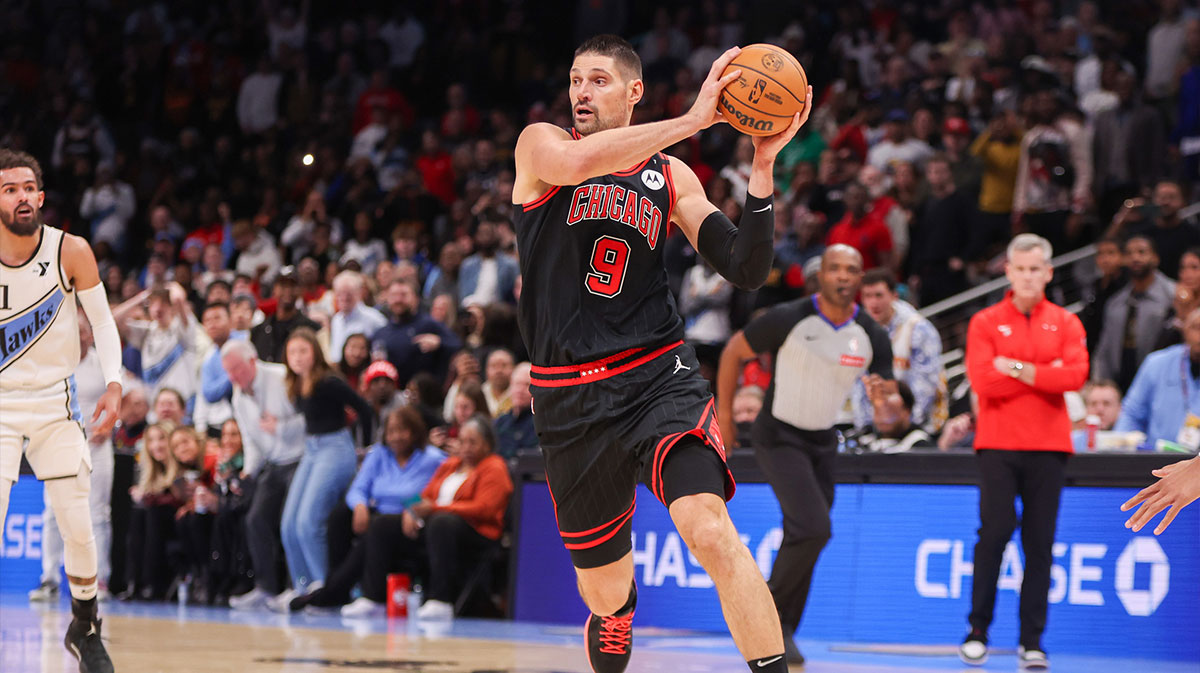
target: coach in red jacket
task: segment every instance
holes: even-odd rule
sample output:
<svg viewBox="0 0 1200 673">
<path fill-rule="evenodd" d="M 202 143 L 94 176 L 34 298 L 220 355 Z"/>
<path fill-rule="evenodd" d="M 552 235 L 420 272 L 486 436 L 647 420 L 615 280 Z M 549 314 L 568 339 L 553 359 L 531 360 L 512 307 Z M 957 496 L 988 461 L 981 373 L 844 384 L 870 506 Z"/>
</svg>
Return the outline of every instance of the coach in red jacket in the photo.
<svg viewBox="0 0 1200 673">
<path fill-rule="evenodd" d="M 975 550 L 970 631 L 959 652 L 965 663 L 981 665 L 987 657 L 987 633 L 993 617 L 997 581 L 1004 549 L 1017 524 L 1015 498 L 1022 498 L 1021 536 L 1026 562 L 1020 597 L 1020 654 L 1023 670 L 1042 670 L 1048 666 L 1040 638 L 1045 628 L 1053 544 L 1066 461 L 1072 450 L 1071 425 L 1062 393 L 1079 389 L 1085 382 L 1089 369 L 1084 328 L 1076 316 L 1045 299 L 1045 288 L 1052 276 L 1050 243 L 1037 235 L 1021 234 L 1008 246 L 1006 272 L 1012 288 L 1002 301 L 976 314 L 970 322 L 967 340 L 967 375 L 980 400 L 975 445 L 980 467 L 980 530 Z"/>
</svg>

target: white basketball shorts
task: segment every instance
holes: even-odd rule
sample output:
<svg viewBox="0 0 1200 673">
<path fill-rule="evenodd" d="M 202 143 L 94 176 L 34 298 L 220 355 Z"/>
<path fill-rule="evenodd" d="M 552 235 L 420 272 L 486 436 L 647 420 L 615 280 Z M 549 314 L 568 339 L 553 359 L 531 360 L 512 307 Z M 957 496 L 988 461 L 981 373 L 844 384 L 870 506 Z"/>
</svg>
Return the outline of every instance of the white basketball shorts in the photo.
<svg viewBox="0 0 1200 673">
<path fill-rule="evenodd" d="M 0 478 L 16 482 L 19 476 L 22 448 L 37 478 L 44 480 L 78 475 L 81 461 L 91 469 L 91 455 L 86 441 L 81 410 L 77 399 L 73 376 L 41 389 L 0 389 Z"/>
</svg>

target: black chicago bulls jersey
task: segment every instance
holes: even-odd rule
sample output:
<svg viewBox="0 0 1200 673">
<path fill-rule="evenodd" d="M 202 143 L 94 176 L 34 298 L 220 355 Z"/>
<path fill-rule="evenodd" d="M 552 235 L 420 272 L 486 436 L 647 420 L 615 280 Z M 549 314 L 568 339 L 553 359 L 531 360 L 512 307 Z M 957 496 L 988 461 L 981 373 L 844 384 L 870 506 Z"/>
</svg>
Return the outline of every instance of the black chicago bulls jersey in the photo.
<svg viewBox="0 0 1200 673">
<path fill-rule="evenodd" d="M 534 365 L 551 366 L 584 363 L 632 348 L 656 345 L 683 339 L 683 324 L 670 291 L 663 261 L 663 251 L 676 194 L 667 157 L 660 152 L 630 169 L 594 178 L 575 186 L 555 186 L 534 201 L 516 206 L 515 222 L 523 283 L 519 306 L 520 329 Z"/>
</svg>

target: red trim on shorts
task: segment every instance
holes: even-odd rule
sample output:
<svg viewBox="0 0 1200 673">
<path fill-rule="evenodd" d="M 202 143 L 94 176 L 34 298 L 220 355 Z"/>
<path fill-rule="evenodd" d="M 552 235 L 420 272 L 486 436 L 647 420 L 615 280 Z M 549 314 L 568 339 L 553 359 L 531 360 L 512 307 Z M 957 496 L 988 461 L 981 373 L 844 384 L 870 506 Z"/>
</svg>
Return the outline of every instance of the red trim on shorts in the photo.
<svg viewBox="0 0 1200 673">
<path fill-rule="evenodd" d="M 522 204 L 523 212 L 527 212 L 535 209 L 543 205 L 561 189 L 561 184 L 553 186 L 546 192 L 534 200 L 528 203 Z"/>
<path fill-rule="evenodd" d="M 586 531 L 569 533 L 560 530 L 560 534 L 565 537 L 577 538 L 595 534 L 612 525 L 619 520 L 625 518 L 631 515 L 636 506 L 636 492 L 633 502 L 629 508 L 624 512 L 608 522 L 599 526 L 593 528 Z"/>
<path fill-rule="evenodd" d="M 544 469 L 544 474 L 546 478 L 547 489 L 552 501 L 552 506 L 554 514 L 556 521 L 556 527 L 558 527 L 558 522 L 557 503 L 555 498 L 551 487 L 549 481 L 548 472 Z"/>
<path fill-rule="evenodd" d="M 569 550 L 584 550 L 596 547 L 606 542 L 613 537 L 621 530 L 625 522 L 633 516 L 634 507 L 632 506 L 626 513 L 613 522 L 609 524 L 613 526 L 612 530 L 603 536 L 587 542 L 579 543 L 566 543 L 564 540 L 564 547 Z"/>
<path fill-rule="evenodd" d="M 647 349 L 631 349 L 603 359 L 580 365 L 548 367 L 531 366 L 531 382 L 540 387 L 566 387 L 610 378 L 640 366 L 670 351 L 684 343 L 680 340 L 646 353 Z M 614 367 L 608 366 L 612 363 L 640 354 L 637 358 Z M 570 378 L 545 378 L 544 375 L 571 375 Z"/>
<path fill-rule="evenodd" d="M 710 400 L 694 429 L 665 436 L 657 445 L 653 457 L 653 468 L 651 478 L 651 490 L 664 506 L 670 506 L 666 501 L 661 473 L 668 453 L 679 441 L 688 436 L 695 436 L 717 452 L 724 464 L 728 461 L 718 429 L 715 433 L 713 429 L 716 423 L 714 400 Z M 732 498 L 736 489 L 736 483 L 726 464 L 727 480 L 725 498 L 726 502 Z"/>
</svg>

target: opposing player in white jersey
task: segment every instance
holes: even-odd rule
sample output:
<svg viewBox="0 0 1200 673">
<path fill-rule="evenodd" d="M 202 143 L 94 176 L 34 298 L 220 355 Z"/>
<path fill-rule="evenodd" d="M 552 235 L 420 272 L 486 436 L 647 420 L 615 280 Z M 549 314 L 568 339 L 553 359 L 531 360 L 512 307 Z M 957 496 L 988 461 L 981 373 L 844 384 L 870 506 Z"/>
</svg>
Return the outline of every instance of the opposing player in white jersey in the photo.
<svg viewBox="0 0 1200 673">
<path fill-rule="evenodd" d="M 106 388 L 89 420 L 93 432 L 108 433 L 117 419 L 122 392 L 120 383 L 121 345 L 93 254 L 85 240 L 41 223 L 40 209 L 45 199 L 39 162 L 27 154 L 0 148 L 0 532 L 6 514 L 10 490 L 19 475 L 22 448 L 37 478 L 43 481 L 64 541 L 66 570 L 72 596 L 73 619 L 66 633 L 65 646 L 79 660 L 80 673 L 110 673 L 114 667 L 102 643 L 96 603 L 98 558 L 89 512 L 91 458 L 73 376 L 81 357 L 76 300 L 91 321 Z"/>
</svg>

